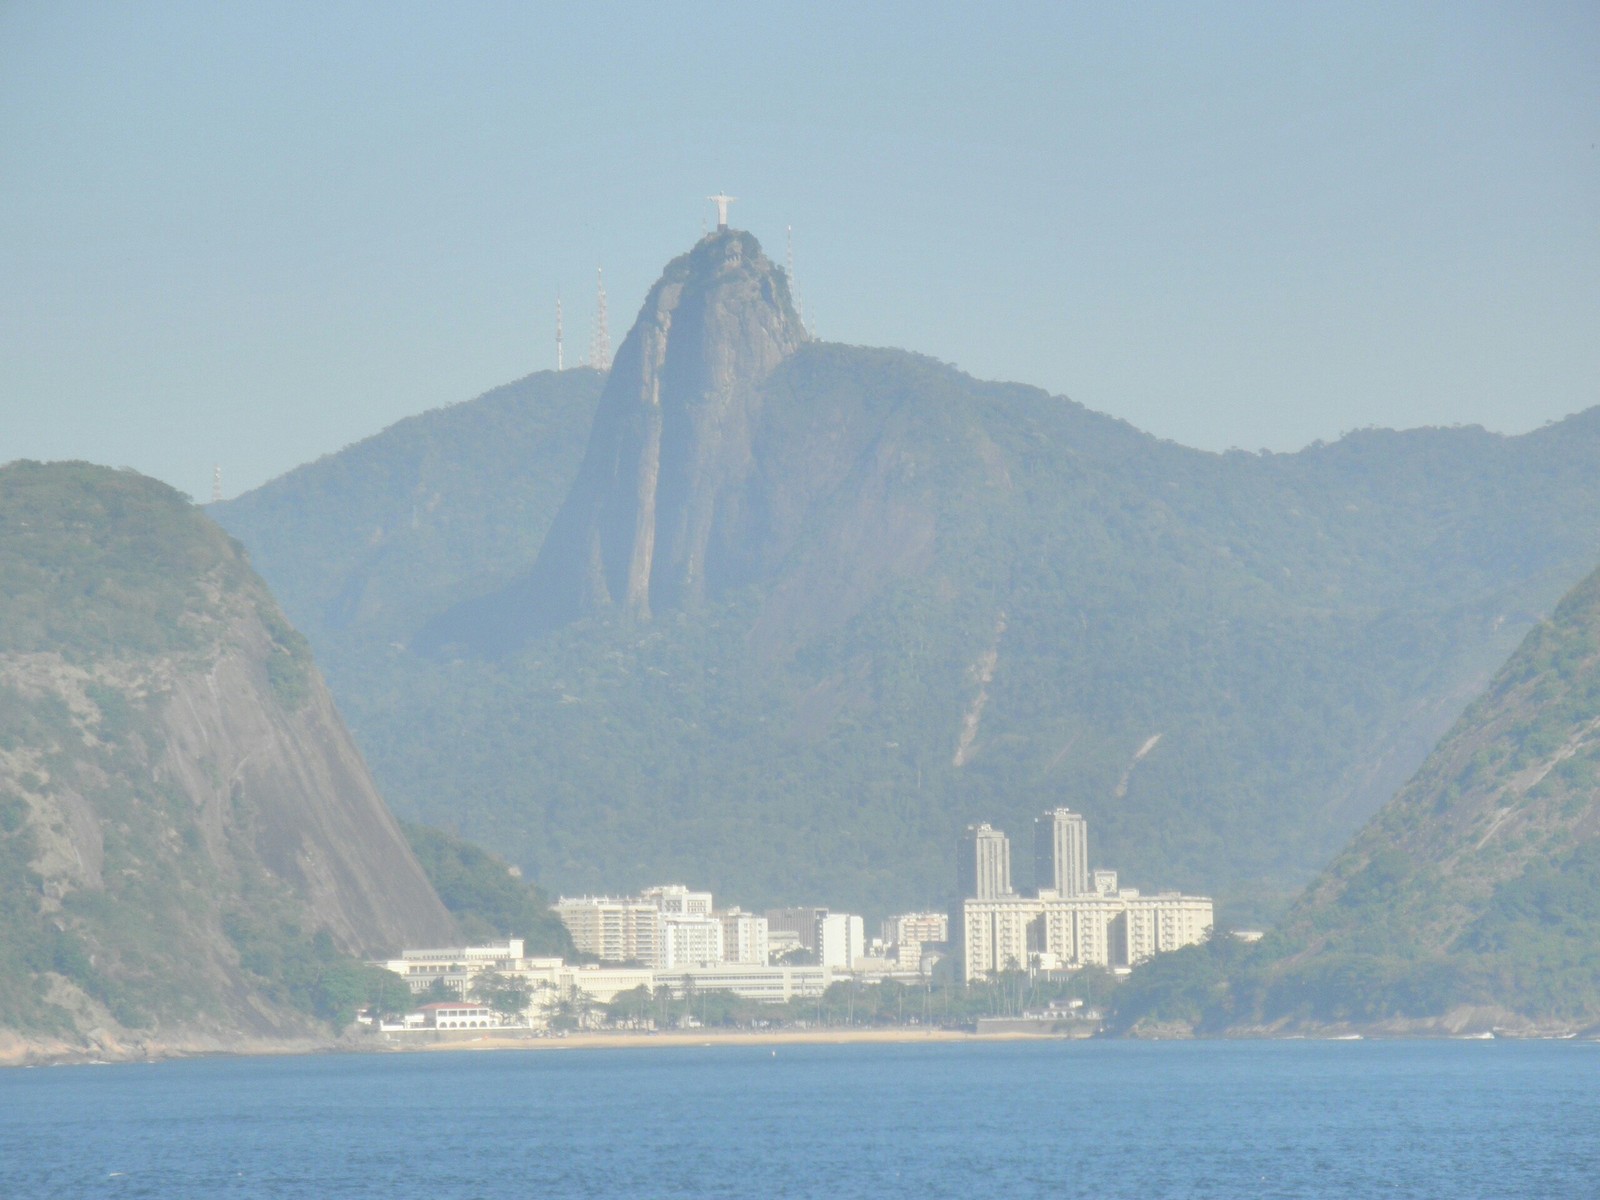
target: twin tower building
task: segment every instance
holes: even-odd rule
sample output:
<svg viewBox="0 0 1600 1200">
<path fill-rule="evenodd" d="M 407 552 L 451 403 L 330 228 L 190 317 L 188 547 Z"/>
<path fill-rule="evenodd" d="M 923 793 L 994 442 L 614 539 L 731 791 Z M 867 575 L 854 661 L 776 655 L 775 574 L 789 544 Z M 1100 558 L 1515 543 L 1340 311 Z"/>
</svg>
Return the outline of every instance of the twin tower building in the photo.
<svg viewBox="0 0 1600 1200">
<path fill-rule="evenodd" d="M 1211 899 L 1165 892 L 1145 896 L 1136 889 L 1119 887 L 1115 870 L 1089 868 L 1087 822 L 1082 814 L 1059 807 L 1038 817 L 1034 824 L 1034 890 L 1021 895 L 1012 887 L 1009 838 L 986 823 L 967 827 L 959 840 L 957 877 L 961 898 L 959 912 L 952 914 L 952 931 L 968 981 L 1012 969 L 1073 969 L 1091 966 L 1123 970 L 1159 953 L 1202 941 L 1214 923 Z"/>
</svg>

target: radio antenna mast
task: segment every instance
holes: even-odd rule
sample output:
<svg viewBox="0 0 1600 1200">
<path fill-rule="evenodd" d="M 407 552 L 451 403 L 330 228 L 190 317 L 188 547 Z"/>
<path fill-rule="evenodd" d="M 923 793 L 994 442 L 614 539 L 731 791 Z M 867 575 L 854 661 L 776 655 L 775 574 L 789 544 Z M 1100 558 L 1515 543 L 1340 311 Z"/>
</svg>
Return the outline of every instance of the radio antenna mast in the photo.
<svg viewBox="0 0 1600 1200">
<path fill-rule="evenodd" d="M 563 349 L 563 324 L 562 301 L 558 293 L 556 304 L 555 346 L 556 352 L 556 368 L 558 372 L 564 370 Z"/>
<path fill-rule="evenodd" d="M 212 502 L 215 503 L 222 501 L 222 480 L 220 463 L 214 465 L 212 485 Z"/>
</svg>

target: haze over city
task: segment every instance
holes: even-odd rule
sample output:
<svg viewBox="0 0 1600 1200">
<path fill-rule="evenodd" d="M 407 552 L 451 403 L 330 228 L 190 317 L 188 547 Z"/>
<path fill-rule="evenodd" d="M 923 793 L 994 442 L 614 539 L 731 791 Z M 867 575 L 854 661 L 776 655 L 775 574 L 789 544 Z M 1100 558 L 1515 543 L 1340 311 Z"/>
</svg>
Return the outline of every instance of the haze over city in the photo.
<svg viewBox="0 0 1600 1200">
<path fill-rule="evenodd" d="M 507 3 L 0 0 L 0 1196 L 165 1195 L 427 1197 L 1000 1196 L 1592 1197 L 1600 1163 L 1600 455 L 1600 7 L 1587 3 L 1083 5 Z"/>
<path fill-rule="evenodd" d="M 737 195 L 731 218 L 779 257 L 792 225 L 798 290 L 820 338 L 928 352 L 979 376 L 1032 383 L 1191 446 L 1290 449 L 1361 426 L 1472 423 L 1517 433 L 1593 404 L 1599 355 L 1600 16 L 1590 4 L 1158 8 L 1103 13 L 1055 6 L 683 7 L 140 5 L 61 4 L 0 7 L 0 458 L 81 458 L 135 467 L 204 499 L 217 462 L 229 496 L 406 417 L 554 365 L 554 301 L 565 300 L 569 348 L 587 345 L 597 266 L 604 266 L 615 337 L 630 323 L 652 278 L 714 219 L 708 193 Z"/>
</svg>

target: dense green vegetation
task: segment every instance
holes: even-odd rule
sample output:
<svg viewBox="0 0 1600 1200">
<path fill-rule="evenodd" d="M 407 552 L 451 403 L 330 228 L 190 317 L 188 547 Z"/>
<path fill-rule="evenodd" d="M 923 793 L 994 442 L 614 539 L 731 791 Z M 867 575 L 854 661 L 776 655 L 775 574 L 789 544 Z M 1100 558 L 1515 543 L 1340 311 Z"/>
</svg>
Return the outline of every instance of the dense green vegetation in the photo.
<svg viewBox="0 0 1600 1200">
<path fill-rule="evenodd" d="M 1089 815 L 1095 863 L 1119 867 L 1127 883 L 1217 894 L 1226 924 L 1268 920 L 1410 773 L 1498 661 L 1600 552 L 1600 411 L 1515 439 L 1471 429 L 1365 431 L 1291 455 L 1196 453 L 1026 387 L 980 383 L 936 363 L 899 352 L 809 345 L 769 380 L 756 447 L 765 538 L 704 606 L 637 625 L 599 615 L 493 659 L 417 655 L 406 648 L 431 617 L 475 596 L 517 603 L 516 589 L 576 468 L 598 381 L 591 374 L 539 375 L 477 401 L 419 417 L 219 508 L 217 516 L 245 542 L 310 640 L 389 800 L 402 813 L 496 847 L 554 889 L 615 892 L 673 879 L 710 887 L 731 904 L 817 902 L 874 913 L 945 903 L 953 878 L 952 841 L 964 822 L 988 818 L 1022 841 L 1036 812 L 1063 802 Z M 992 649 L 996 664 L 976 733 L 960 766 L 955 753 L 979 692 L 974 667 Z"/>
<path fill-rule="evenodd" d="M 1600 1020 L 1600 662 L 1600 571 L 1576 586 L 1523 643 L 1408 784 L 1315 883 L 1278 930 L 1253 949 L 1224 938 L 1156 960 L 1136 970 L 1117 1004 L 1119 1026 L 1175 1021 L 1213 1032 L 1236 1027 L 1441 1019 L 1468 1006 L 1536 1023 L 1579 1024 Z"/>
<path fill-rule="evenodd" d="M 338 1032 L 351 1024 L 359 1011 L 371 1008 L 386 1016 L 410 1012 L 415 1002 L 406 981 L 389 971 L 340 953 L 325 930 L 310 936 L 290 919 L 264 921 L 260 914 L 235 911 L 224 915 L 224 930 L 238 952 L 241 964 L 261 991 L 270 998 L 328 1022 Z"/>
<path fill-rule="evenodd" d="M 1002 973 L 994 979 L 963 984 L 943 974 L 914 985 L 893 980 L 868 983 L 855 979 L 835 981 L 821 996 L 796 999 L 780 1004 L 744 999 L 724 992 L 695 989 L 692 980 L 662 983 L 653 989 L 642 986 L 618 995 L 611 1003 L 600 1005 L 579 996 L 561 1003 L 552 1020 L 553 1027 L 569 1029 L 601 1020 L 620 1026 L 669 1028 L 691 1023 L 709 1027 L 765 1028 L 778 1026 L 875 1027 L 931 1026 L 968 1027 L 982 1017 L 1013 1017 L 1045 1011 L 1048 1006 L 1077 999 L 1089 1013 L 1100 1013 L 1119 991 L 1116 979 L 1106 971 L 1086 970 L 1058 980 L 1017 971 Z"/>
<path fill-rule="evenodd" d="M 585 368 L 530 377 L 481 398 L 402 421 L 380 435 L 305 466 L 239 501 L 213 506 L 209 513 L 231 527 L 235 517 L 274 536 L 249 539 L 251 558 L 281 600 L 291 593 L 298 598 L 288 609 L 296 627 L 312 635 L 321 660 L 321 632 L 336 628 L 379 647 L 408 638 L 425 620 L 455 601 L 481 594 L 507 581 L 538 552 L 544 526 L 568 489 L 584 444 L 604 376 Z"/>
<path fill-rule="evenodd" d="M 1530 1010 L 1564 1018 L 1595 1018 L 1600 1015 L 1600 839 L 1592 839 L 1552 862 L 1534 861 L 1518 876 L 1497 887 L 1488 906 L 1459 940 L 1463 951 L 1477 956 L 1483 993 L 1524 998 Z"/>
<path fill-rule="evenodd" d="M 71 977 L 86 975 L 80 947 L 43 917 L 36 900 L 41 880 L 30 864 L 37 852 L 37 841 L 26 823 L 28 807 L 20 798 L 0 794 L 0 1023 L 48 1033 L 61 1032 L 66 1026 L 65 1016 L 45 1002 L 35 981 L 45 972 L 63 972 Z"/>
<path fill-rule="evenodd" d="M 406 1007 L 404 982 L 337 951 L 326 933 L 302 929 L 301 907 L 282 882 L 257 869 L 228 879 L 204 851 L 198 813 L 186 797 L 139 765 L 159 755 L 160 737 L 146 704 L 104 684 L 85 689 L 96 707 L 90 717 L 75 716 L 58 695 L 27 696 L 0 680 L 0 752 L 45 749 L 41 770 L 12 774 L 0 768 L 0 1028 L 71 1036 L 72 1014 L 46 999 L 52 976 L 68 980 L 128 1029 L 144 1029 L 199 1019 L 223 1009 L 227 983 L 208 962 L 218 935 L 216 905 L 226 895 L 241 897 L 248 905 L 224 915 L 222 927 L 252 982 L 267 998 L 342 1028 L 368 1003 Z M 98 825 L 102 859 L 96 880 L 62 893 L 59 878 L 47 883 L 33 864 L 41 852 L 41 825 L 24 795 L 36 796 L 43 809 L 55 788 L 66 784 Z"/>
<path fill-rule="evenodd" d="M 193 647 L 198 630 L 193 618 L 208 605 L 203 586 L 238 587 L 245 579 L 245 567 L 228 547 L 228 537 L 176 491 L 132 472 L 114 472 L 87 464 L 44 464 L 22 461 L 0 471 L 0 654 L 51 647 L 72 662 L 95 656 L 162 652 Z"/>
<path fill-rule="evenodd" d="M 404 822 L 402 828 L 427 877 L 469 941 L 489 941 L 509 937 L 523 937 L 525 953 L 530 956 L 558 956 L 573 962 L 577 957 L 569 934 L 539 889 L 511 873 L 509 865 L 488 852 L 439 829 Z"/>
<path fill-rule="evenodd" d="M 286 622 L 232 540 L 175 490 L 135 474 L 81 464 L 15 463 L 0 469 L 0 1029 L 77 1041 L 115 1027 L 144 1034 L 228 1024 L 269 1035 L 309 1028 L 295 1013 L 343 1027 L 364 1004 L 407 1006 L 404 983 L 339 951 L 292 880 L 265 867 L 257 840 L 263 806 L 236 783 L 222 810 L 207 811 L 175 776 L 185 770 L 209 772 L 211 785 L 223 784 L 215 762 L 168 755 L 173 729 L 160 715 L 176 679 L 212 668 L 222 650 L 261 655 L 272 692 L 287 711 L 303 705 L 315 682 L 308 644 Z"/>
</svg>

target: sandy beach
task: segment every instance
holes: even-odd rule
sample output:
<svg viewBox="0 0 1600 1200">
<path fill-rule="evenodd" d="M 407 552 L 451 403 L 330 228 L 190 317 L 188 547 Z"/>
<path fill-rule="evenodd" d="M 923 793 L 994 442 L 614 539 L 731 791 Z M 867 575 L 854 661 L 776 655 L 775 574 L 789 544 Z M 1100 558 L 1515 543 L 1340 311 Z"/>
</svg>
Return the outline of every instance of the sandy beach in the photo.
<svg viewBox="0 0 1600 1200">
<path fill-rule="evenodd" d="M 1061 1040 L 1059 1035 L 1016 1033 L 983 1034 L 944 1029 L 854 1029 L 774 1030 L 768 1031 L 720 1030 L 576 1032 L 561 1036 L 515 1035 L 502 1030 L 479 1034 L 463 1031 L 457 1036 L 434 1033 L 425 1040 L 418 1034 L 385 1035 L 388 1047 L 400 1051 L 519 1050 L 566 1050 L 614 1048 L 735 1046 L 775 1048 L 786 1045 L 981 1043 L 1029 1040 Z"/>
</svg>

